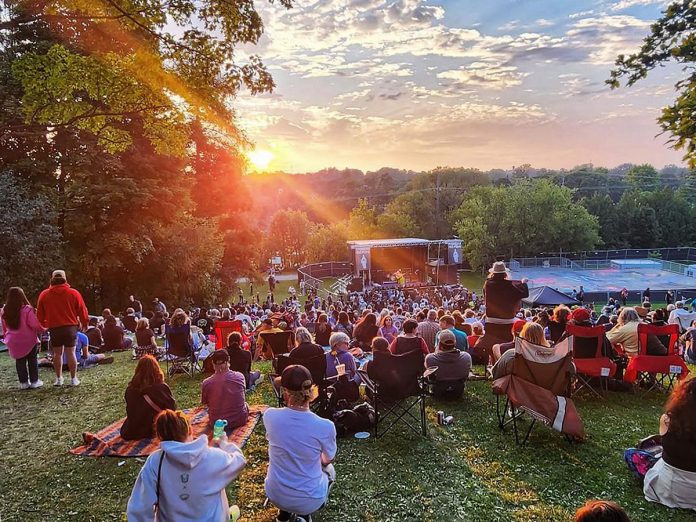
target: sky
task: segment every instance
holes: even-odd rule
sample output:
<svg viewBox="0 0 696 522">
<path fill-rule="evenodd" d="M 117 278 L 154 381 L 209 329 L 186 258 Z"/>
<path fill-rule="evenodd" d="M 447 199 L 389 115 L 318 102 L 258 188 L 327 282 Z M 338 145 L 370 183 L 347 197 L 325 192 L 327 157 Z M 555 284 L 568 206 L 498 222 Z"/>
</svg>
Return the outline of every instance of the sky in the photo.
<svg viewBox="0 0 696 522">
<path fill-rule="evenodd" d="M 266 30 L 258 45 L 240 50 L 240 58 L 253 52 L 261 56 L 277 83 L 273 93 L 255 96 L 243 92 L 234 102 L 237 121 L 266 161 L 272 158 L 266 169 L 303 173 L 329 167 L 375 170 L 383 166 L 423 171 L 441 166 L 509 169 L 527 162 L 535 167 L 566 168 L 588 163 L 611 168 L 622 163 L 681 164 L 681 154 L 670 149 L 656 122 L 662 108 L 675 98 L 674 84 L 682 75 L 677 65 L 658 69 L 632 87 L 612 90 L 604 83 L 618 54 L 635 52 L 668 2 L 649 0 L 297 0 L 293 10 L 264 0 L 256 2 Z"/>
</svg>

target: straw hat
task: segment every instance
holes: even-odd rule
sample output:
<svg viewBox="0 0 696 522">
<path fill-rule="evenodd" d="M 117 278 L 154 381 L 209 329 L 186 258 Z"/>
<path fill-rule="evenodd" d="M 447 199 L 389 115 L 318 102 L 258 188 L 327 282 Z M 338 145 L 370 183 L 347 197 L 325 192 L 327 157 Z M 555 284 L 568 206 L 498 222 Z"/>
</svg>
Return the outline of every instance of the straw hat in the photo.
<svg viewBox="0 0 696 522">
<path fill-rule="evenodd" d="M 489 273 L 493 274 L 504 273 L 508 274 L 510 273 L 505 264 L 503 261 L 499 261 L 494 263 L 491 269 L 489 269 Z"/>
</svg>

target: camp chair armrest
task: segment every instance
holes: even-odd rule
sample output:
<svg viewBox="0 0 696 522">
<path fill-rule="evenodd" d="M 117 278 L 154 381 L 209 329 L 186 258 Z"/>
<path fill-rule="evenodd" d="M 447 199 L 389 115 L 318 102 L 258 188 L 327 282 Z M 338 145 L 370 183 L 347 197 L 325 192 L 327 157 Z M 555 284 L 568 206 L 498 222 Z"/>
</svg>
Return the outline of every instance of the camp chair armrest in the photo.
<svg viewBox="0 0 696 522">
<path fill-rule="evenodd" d="M 376 382 L 371 379 L 368 374 L 367 370 L 362 369 L 358 369 L 357 371 L 366 387 L 372 392 L 376 391 L 377 386 Z"/>
</svg>

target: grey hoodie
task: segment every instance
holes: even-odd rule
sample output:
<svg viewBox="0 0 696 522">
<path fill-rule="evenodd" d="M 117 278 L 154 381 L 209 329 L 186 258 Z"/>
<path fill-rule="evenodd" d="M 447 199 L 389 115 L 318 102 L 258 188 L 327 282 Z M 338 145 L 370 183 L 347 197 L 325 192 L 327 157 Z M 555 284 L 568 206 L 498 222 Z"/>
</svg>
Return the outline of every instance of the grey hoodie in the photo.
<svg viewBox="0 0 696 522">
<path fill-rule="evenodd" d="M 159 449 L 149 456 L 139 474 L 128 503 L 127 514 L 128 522 L 229 522 L 229 506 L 225 488 L 239 473 L 247 463 L 240 449 L 233 443 L 220 442 L 218 447 L 209 447 L 207 437 L 203 435 L 189 442 L 163 441 Z M 155 516 L 153 507 L 157 500 L 156 492 L 158 468 L 164 452 L 165 457 L 162 464 L 160 480 L 159 513 Z"/>
</svg>

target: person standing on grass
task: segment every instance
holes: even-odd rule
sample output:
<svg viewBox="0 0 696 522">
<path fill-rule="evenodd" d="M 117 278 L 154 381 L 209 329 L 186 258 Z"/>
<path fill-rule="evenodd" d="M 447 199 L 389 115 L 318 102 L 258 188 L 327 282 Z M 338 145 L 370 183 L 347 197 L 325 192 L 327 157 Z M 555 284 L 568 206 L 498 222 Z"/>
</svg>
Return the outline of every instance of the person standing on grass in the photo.
<svg viewBox="0 0 696 522">
<path fill-rule="evenodd" d="M 53 364 L 56 378 L 53 386 L 63 386 L 62 366 L 63 352 L 67 353 L 68 368 L 71 376 L 71 384 L 76 387 L 80 382 L 77 376 L 77 362 L 75 351 L 78 330 L 87 328 L 89 321 L 87 308 L 80 293 L 67 284 L 66 275 L 63 270 L 55 270 L 52 275 L 49 288 L 41 292 L 37 305 L 37 312 L 38 320 L 44 328 L 48 328 L 53 355 Z"/>
<path fill-rule="evenodd" d="M 18 287 L 11 287 L 8 292 L 4 307 L 0 315 L 2 327 L 4 334 L 4 341 L 8 347 L 9 355 L 15 360 L 17 374 L 20 384 L 20 389 L 24 390 L 30 388 L 34 389 L 43 386 L 43 382 L 39 379 L 37 358 L 39 341 L 38 335 L 45 331 L 39 322 L 22 288 Z"/>
<path fill-rule="evenodd" d="M 156 434 L 160 441 L 160 448 L 149 456 L 139 473 L 127 506 L 127 521 L 135 522 L 229 522 L 238 520 L 240 514 L 238 506 L 230 506 L 225 489 L 239 474 L 247 462 L 238 446 L 228 441 L 225 435 L 214 442 L 218 447 L 210 446 L 206 434 L 193 439 L 191 424 L 183 412 L 166 409 L 157 415 L 154 425 Z"/>
</svg>

